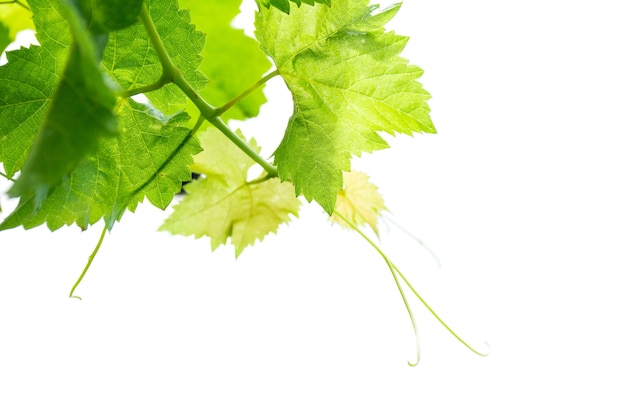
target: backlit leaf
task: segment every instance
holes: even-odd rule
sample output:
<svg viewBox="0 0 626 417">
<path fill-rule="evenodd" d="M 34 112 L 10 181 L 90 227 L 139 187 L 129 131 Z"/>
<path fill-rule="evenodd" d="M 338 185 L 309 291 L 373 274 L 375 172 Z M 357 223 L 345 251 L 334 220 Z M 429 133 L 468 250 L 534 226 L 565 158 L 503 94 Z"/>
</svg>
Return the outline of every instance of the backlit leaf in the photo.
<svg viewBox="0 0 626 417">
<path fill-rule="evenodd" d="M 145 197 L 154 205 L 162 209 L 166 208 L 180 189 L 181 183 L 191 178 L 192 154 L 200 151 L 197 141 L 189 135 L 189 129 L 184 127 L 189 117 L 183 113 L 168 118 L 150 106 L 120 99 L 116 111 L 119 117 L 119 130 L 116 136 L 103 142 L 97 153 L 84 160 L 37 208 L 33 198 L 21 199 L 19 205 L 0 225 L 0 231 L 22 225 L 28 229 L 45 223 L 52 230 L 74 223 L 84 229 L 103 218 L 110 230 L 126 209 L 133 211 Z"/>
<path fill-rule="evenodd" d="M 344 189 L 338 192 L 334 213 L 331 217 L 332 221 L 337 223 L 349 229 L 353 229 L 335 214 L 339 213 L 353 224 L 357 226 L 368 224 L 377 235 L 378 229 L 377 224 L 381 213 L 385 210 L 384 201 L 378 190 L 378 187 L 369 181 L 369 177 L 365 173 L 357 171 L 344 172 Z"/>
<path fill-rule="evenodd" d="M 31 11 L 15 3 L 8 3 L 6 4 L 0 4 L 0 26 L 3 26 L 8 32 L 7 34 L 9 42 L 14 41 L 17 33 L 25 29 L 34 29 Z M 0 47 L 0 51 L 4 49 Z"/>
<path fill-rule="evenodd" d="M 426 102 L 430 96 L 417 80 L 423 71 L 399 56 L 409 38 L 386 31 L 383 26 L 398 12 L 399 4 L 384 10 L 369 5 L 367 0 L 333 2 L 332 7 L 304 7 L 292 10 L 288 16 L 273 8 L 267 9 L 261 8 L 256 19 L 257 35 L 262 47 L 275 63 L 293 96 L 294 110 L 283 139 L 275 154 L 275 161 L 281 179 L 292 181 L 298 194 L 304 194 L 307 200 L 316 200 L 330 215 L 333 211 L 337 193 L 343 188 L 342 171 L 349 171 L 351 156 L 388 147 L 378 132 L 410 134 L 414 132 L 435 132 Z"/>
<path fill-rule="evenodd" d="M 65 2 L 51 2 L 44 0 L 31 1 L 35 17 L 38 13 L 47 14 L 56 5 L 56 12 L 64 18 L 72 37 L 72 44 L 64 72 L 53 94 L 42 125 L 33 144 L 20 176 L 9 192 L 13 196 L 27 196 L 35 193 L 36 204 L 44 199 L 53 188 L 83 160 L 87 155 L 96 151 L 100 138 L 115 134 L 117 121 L 113 113 L 115 97 L 109 86 L 105 82 L 99 67 L 99 57 L 106 40 L 102 35 L 96 36 L 88 32 L 82 11 Z"/>
<path fill-rule="evenodd" d="M 149 85 L 158 81 L 162 74 L 162 67 L 155 49 L 146 35 L 145 27 L 138 22 L 126 28 L 110 33 L 108 42 L 102 61 L 103 68 L 123 89 L 128 90 Z M 190 13 L 186 10 L 180 10 L 176 0 L 144 0 L 161 39 L 172 60 L 194 89 L 199 90 L 206 85 L 207 79 L 198 69 L 202 60 L 200 54 L 205 42 L 205 35 L 196 30 L 190 22 Z M 171 113 L 183 109 L 187 101 L 185 94 L 175 85 L 169 84 L 157 90 L 145 94 L 151 102 L 165 113 Z"/>
<path fill-rule="evenodd" d="M 241 0 L 180 0 L 180 7 L 190 9 L 192 21 L 198 30 L 205 33 L 210 42 L 205 42 L 201 54 L 204 58 L 199 68 L 210 80 L 200 93 L 206 100 L 218 106 L 225 104 L 248 88 L 261 78 L 271 65 L 264 53 L 259 49 L 257 41 L 245 35 L 243 30 L 233 28 L 230 23 L 238 15 Z M 242 100 L 221 116 L 225 119 L 243 119 L 256 116 L 262 104 L 267 101 L 261 89 L 257 89 Z M 212 17 L 207 20 L 206 16 Z"/>
<path fill-rule="evenodd" d="M 193 171 L 201 173 L 204 177 L 184 187 L 188 193 L 180 203 L 174 207 L 174 211 L 160 229 L 176 234 L 199 237 L 206 236 L 210 237 L 213 250 L 226 243 L 229 238 L 237 256 L 247 247 L 262 239 L 269 233 L 276 232 L 280 224 L 290 221 L 290 215 L 297 216 L 300 202 L 295 196 L 292 185 L 275 178 L 257 183 L 247 183 L 248 170 L 254 165 L 253 161 L 228 140 L 218 130 L 211 128 L 199 135 L 204 151 L 194 158 Z M 259 149 L 254 140 L 250 140 L 249 145 L 258 151 Z"/>
<path fill-rule="evenodd" d="M 296 3 L 299 8 L 303 4 L 313 5 L 317 3 L 325 4 L 329 6 L 331 5 L 331 0 L 259 0 L 261 5 L 267 8 L 274 7 L 284 13 L 289 14 L 291 7 L 290 2 Z"/>
</svg>

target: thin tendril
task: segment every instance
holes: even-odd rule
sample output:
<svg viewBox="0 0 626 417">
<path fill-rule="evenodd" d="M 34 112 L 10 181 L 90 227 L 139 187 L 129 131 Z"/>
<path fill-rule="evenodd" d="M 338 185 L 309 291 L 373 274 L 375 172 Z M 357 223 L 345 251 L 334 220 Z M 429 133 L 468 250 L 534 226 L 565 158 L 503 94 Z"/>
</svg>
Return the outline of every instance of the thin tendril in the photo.
<svg viewBox="0 0 626 417">
<path fill-rule="evenodd" d="M 196 134 L 202 125 L 205 119 L 202 115 L 200 115 L 197 120 L 194 126 L 190 132 L 190 133 L 188 134 L 192 136 Z"/>
<path fill-rule="evenodd" d="M 427 245 L 420 239 L 415 236 L 406 229 L 393 220 L 390 216 L 384 216 L 383 219 L 393 224 L 397 228 L 403 232 L 413 240 L 416 242 L 426 250 L 436 262 L 439 269 L 441 269 L 442 265 L 439 259 L 431 248 Z"/>
<path fill-rule="evenodd" d="M 406 278 L 402 272 L 393 264 L 393 267 L 398 273 L 402 279 L 414 294 L 420 301 L 428 310 L 444 327 L 451 334 L 461 343 L 474 353 L 480 356 L 489 356 L 489 345 L 485 340 L 487 351 L 483 353 L 477 350 L 470 345 L 448 326 L 445 321 L 443 321 L 424 299 L 414 288 Z"/>
<path fill-rule="evenodd" d="M 406 298 L 404 291 L 401 286 L 396 273 L 397 268 L 395 266 L 378 246 L 368 237 L 353 223 L 340 213 L 336 211 L 334 213 L 353 229 L 375 249 L 383 259 L 387 265 L 394 279 L 410 318 L 413 327 L 416 345 L 416 360 L 412 364 L 409 360 L 407 365 L 414 367 L 420 362 L 420 342 L 418 328 L 414 316 Z"/>
<path fill-rule="evenodd" d="M 78 296 L 74 296 L 73 294 L 76 289 L 86 274 L 91 264 L 98 252 L 101 246 L 105 236 L 107 229 L 106 225 L 105 225 L 95 248 L 89 257 L 88 261 L 83 270 L 80 276 L 77 280 L 72 288 L 69 297 L 77 299 L 82 300 L 82 298 Z"/>
<path fill-rule="evenodd" d="M 401 277 L 404 282 L 419 300 L 435 318 L 452 336 L 474 353 L 480 356 L 485 356 L 489 355 L 489 346 L 487 342 L 485 342 L 487 350 L 485 353 L 478 351 L 470 345 L 448 326 L 446 322 L 441 319 L 420 294 L 415 289 L 396 265 L 392 262 L 389 259 L 376 244 L 355 225 L 342 215 L 335 210 L 335 213 L 372 246 L 381 256 L 385 261 L 392 272 L 392 274 L 398 286 L 412 321 L 417 339 L 417 329 L 411 312 L 407 302 L 398 282 L 395 272 Z M 419 362 L 419 343 L 417 347 Z M 409 361 L 409 365 L 413 366 Z"/>
<path fill-rule="evenodd" d="M 421 347 L 417 324 L 411 309 L 406 298 L 404 291 L 401 286 L 398 280 L 396 273 L 395 268 L 391 262 L 384 256 L 385 261 L 391 272 L 393 277 L 401 296 L 410 318 L 413 327 L 415 339 L 416 349 L 416 358 L 415 362 L 408 361 L 408 365 L 412 367 L 416 366 L 419 362 L 421 357 L 420 352 L 421 352 L 420 345 Z"/>
<path fill-rule="evenodd" d="M 250 87 L 224 105 L 216 109 L 218 115 L 222 114 L 238 103 L 244 98 L 258 88 L 264 85 L 272 78 L 280 74 L 278 70 L 275 70 L 263 77 Z"/>
</svg>

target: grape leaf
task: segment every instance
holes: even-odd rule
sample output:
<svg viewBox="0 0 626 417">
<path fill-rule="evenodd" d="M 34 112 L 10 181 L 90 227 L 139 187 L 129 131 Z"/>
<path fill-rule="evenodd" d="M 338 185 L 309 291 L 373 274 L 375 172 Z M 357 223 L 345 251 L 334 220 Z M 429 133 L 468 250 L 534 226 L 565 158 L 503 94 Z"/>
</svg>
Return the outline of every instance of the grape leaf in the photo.
<svg viewBox="0 0 626 417">
<path fill-rule="evenodd" d="M 9 42 L 14 41 L 17 33 L 22 30 L 27 29 L 34 29 L 31 12 L 26 8 L 21 6 L 16 3 L 10 3 L 8 4 L 0 4 L 0 22 L 8 31 L 8 35 Z M 0 50 L 1 52 L 4 48 L 3 46 Z"/>
<path fill-rule="evenodd" d="M 2 21 L 0 21 L 0 53 L 4 51 L 4 50 L 14 39 L 11 38 L 9 33 L 9 29 L 8 27 L 4 25 Z"/>
<path fill-rule="evenodd" d="M 288 14 L 290 13 L 290 1 L 296 3 L 297 6 L 300 7 L 302 3 L 307 4 L 312 6 L 316 3 L 327 4 L 325 5 L 331 6 L 331 0 L 259 0 L 261 5 L 269 9 L 272 6 L 276 8 L 282 12 Z"/>
<path fill-rule="evenodd" d="M 199 152 L 201 148 L 185 126 L 189 117 L 183 113 L 167 117 L 148 105 L 136 103 L 132 100 L 120 99 L 116 111 L 119 117 L 119 130 L 116 136 L 103 142 L 97 153 L 84 160 L 37 208 L 33 198 L 21 198 L 18 206 L 0 225 L 0 230 L 23 226 L 27 229 L 46 223 L 51 230 L 75 223 L 83 229 L 103 218 L 110 230 L 126 209 L 134 211 L 138 204 L 146 198 L 155 206 L 165 209 L 179 190 L 183 181 L 188 181 L 191 177 L 192 154 Z"/>
<path fill-rule="evenodd" d="M 145 29 L 142 24 L 137 23 L 124 29 L 110 33 L 109 40 L 102 59 L 102 66 L 107 73 L 120 84 L 123 89 L 128 90 L 149 85 L 158 81 L 162 74 L 162 67 L 156 52 L 146 35 Z M 175 65 L 195 90 L 200 90 L 208 80 L 198 69 L 202 59 L 200 55 L 205 41 L 205 35 L 197 31 L 190 21 L 190 16 L 188 10 L 179 10 L 176 0 L 157 1 L 153 0 L 144 0 L 149 12 L 163 43 Z M 185 94 L 173 84 L 169 84 L 157 90 L 145 94 L 152 103 L 167 114 L 183 109 L 187 101 Z"/>
<path fill-rule="evenodd" d="M 32 45 L 28 48 L 7 52 L 8 63 L 0 67 L 0 160 L 3 164 L 6 173 L 10 178 L 21 168 L 42 124 L 58 82 L 64 70 L 72 41 L 71 34 L 67 27 L 67 23 L 55 4 L 32 0 L 30 6 L 34 14 L 33 21 L 38 28 L 43 28 L 36 35 L 41 46 Z"/>
<path fill-rule="evenodd" d="M 232 28 L 231 23 L 233 19 L 239 12 L 241 0 L 180 0 L 180 7 L 190 9 L 192 13 L 191 17 L 198 30 L 204 32 L 211 41 L 205 43 L 201 55 L 210 59 L 204 59 L 199 68 L 210 80 L 200 93 L 208 102 L 218 105 L 225 104 L 259 80 L 271 65 L 264 53 L 259 49 L 257 41 L 245 35 L 243 30 Z M 245 97 L 221 116 L 223 120 L 249 118 L 258 115 L 260 106 L 267 101 L 260 87 Z M 212 16 L 208 20 L 205 16 Z"/>
<path fill-rule="evenodd" d="M 293 182 L 296 192 L 305 196 L 308 201 L 315 200 L 331 215 L 334 209 L 337 192 L 342 189 L 342 171 L 349 171 L 351 156 L 388 147 L 378 132 L 410 134 L 414 132 L 435 132 L 429 113 L 427 101 L 430 97 L 417 80 L 423 71 L 399 56 L 409 38 L 386 32 L 383 26 L 398 12 L 399 4 L 381 11 L 375 6 L 368 6 L 368 0 L 356 0 L 348 2 L 335 2 L 332 7 L 306 7 L 295 9 L 287 16 L 274 9 L 260 9 L 256 17 L 256 35 L 264 51 L 271 57 L 293 96 L 294 110 L 281 143 L 275 153 L 275 161 L 281 179 Z"/>
<path fill-rule="evenodd" d="M 370 182 L 367 174 L 357 171 L 345 172 L 343 177 L 344 189 L 338 192 L 334 212 L 330 219 L 346 228 L 351 229 L 351 227 L 340 218 L 337 213 L 348 219 L 353 224 L 357 226 L 368 224 L 377 235 L 378 233 L 377 222 L 382 212 L 385 208 L 384 201 L 378 190 L 377 186 Z"/>
<path fill-rule="evenodd" d="M 106 36 L 94 36 L 87 30 L 84 11 L 75 8 L 70 3 L 58 2 L 58 11 L 68 24 L 73 40 L 64 73 L 54 93 L 43 123 L 29 153 L 20 176 L 8 193 L 12 196 L 24 196 L 35 193 L 36 204 L 42 201 L 52 188 L 58 184 L 62 178 L 72 171 L 85 156 L 96 151 L 100 138 L 115 134 L 117 122 L 113 112 L 116 99 L 111 89 L 105 82 L 98 65 L 100 53 L 106 42 Z M 33 1 L 40 7 L 33 9 L 33 13 L 48 13 L 49 8 L 42 7 L 51 4 L 44 0 Z M 89 10 L 90 15 L 98 10 Z"/>
<path fill-rule="evenodd" d="M 184 188 L 188 193 L 180 203 L 174 207 L 174 211 L 159 229 L 176 234 L 199 237 L 206 236 L 210 237 L 213 250 L 226 243 L 228 238 L 235 249 L 236 256 L 240 255 L 245 248 L 271 232 L 276 232 L 280 224 L 288 222 L 291 215 L 297 216 L 300 202 L 295 196 L 292 185 L 275 178 L 256 183 L 247 183 L 248 170 L 255 163 L 216 129 L 211 128 L 202 132 L 200 136 L 201 144 L 205 150 L 194 158 L 193 171 L 201 173 L 206 176 L 189 184 Z M 261 151 L 252 138 L 249 143 L 254 150 Z"/>
<path fill-rule="evenodd" d="M 79 5 L 85 16 L 85 20 L 89 23 L 89 31 L 95 34 L 106 33 L 122 29 L 136 22 L 143 2 L 143 0 L 78 0 Z"/>
</svg>

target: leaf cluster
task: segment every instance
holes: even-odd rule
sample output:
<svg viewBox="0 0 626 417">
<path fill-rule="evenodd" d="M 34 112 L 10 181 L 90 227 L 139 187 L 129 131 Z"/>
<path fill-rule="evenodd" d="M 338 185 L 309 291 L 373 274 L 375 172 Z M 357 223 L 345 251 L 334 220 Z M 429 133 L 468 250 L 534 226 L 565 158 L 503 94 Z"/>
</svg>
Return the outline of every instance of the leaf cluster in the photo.
<svg viewBox="0 0 626 417">
<path fill-rule="evenodd" d="M 398 56 L 408 39 L 383 28 L 399 9 L 399 4 L 383 11 L 364 0 L 333 2 L 329 0 L 258 0 L 255 40 L 230 24 L 239 11 L 240 0 L 114 0 L 103 2 L 88 0 L 31 0 L 27 3 L 0 4 L 0 40 L 4 49 L 18 31 L 34 23 L 38 44 L 6 53 L 8 63 L 0 67 L 0 160 L 6 177 L 14 181 L 8 195 L 19 198 L 19 206 L 0 223 L 0 230 L 21 226 L 29 228 L 45 224 L 52 230 L 73 223 L 84 229 L 103 219 L 108 229 L 145 199 L 162 210 L 169 206 L 194 171 L 203 177 L 185 187 L 186 195 L 161 229 L 180 234 L 210 237 L 214 248 L 230 240 L 237 254 L 298 213 L 298 195 L 318 202 L 330 216 L 337 206 L 357 224 L 368 224 L 376 231 L 376 218 L 384 207 L 377 191 L 350 200 L 349 178 L 358 178 L 358 190 L 367 189 L 366 176 L 348 176 L 351 156 L 388 147 L 380 132 L 393 133 L 434 132 L 426 102 L 429 96 L 417 80 L 423 71 Z M 293 95 L 294 111 L 272 161 L 260 156 L 260 146 L 228 128 L 228 120 L 255 117 L 265 101 L 262 85 L 273 76 L 281 76 Z M 249 168 L 258 163 L 266 173 L 253 180 L 247 178 Z M 137 94 L 143 94 L 147 100 L 137 101 Z"/>
<path fill-rule="evenodd" d="M 454 336 L 477 354 L 434 313 L 396 266 L 362 230 L 366 225 L 377 235 L 377 221 L 386 208 L 379 191 L 366 174 L 351 171 L 351 158 L 390 146 L 381 134 L 435 133 L 427 102 L 430 96 L 418 80 L 423 71 L 399 56 L 409 39 L 384 28 L 397 13 L 401 5 L 381 9 L 362 0 L 257 0 L 255 39 L 230 26 L 242 0 L 105 0 L 18 0 L 0 2 L 0 50 L 4 50 L 21 30 L 34 27 L 38 44 L 6 52 L 7 64 L 0 66 L 0 152 L 1 176 L 12 182 L 8 195 L 19 199 L 17 207 L 0 222 L 0 231 L 21 226 L 27 229 L 45 224 L 52 230 L 74 224 L 83 229 L 103 220 L 106 228 L 70 296 L 82 280 L 105 235 L 126 212 L 146 200 L 158 208 L 166 209 L 186 185 L 181 199 L 160 229 L 181 235 L 210 238 L 213 249 L 230 242 L 237 255 L 298 215 L 301 195 L 309 202 L 315 200 L 334 221 L 358 233 L 383 257 L 397 285 L 417 334 L 415 321 L 402 288 L 402 281 Z M 270 159 L 261 156 L 261 145 L 229 127 L 229 120 L 256 117 L 266 99 L 262 87 L 272 77 L 281 77 L 293 97 L 293 111 L 280 143 Z M 250 177 L 256 164 L 263 170 L 259 177 Z"/>
</svg>

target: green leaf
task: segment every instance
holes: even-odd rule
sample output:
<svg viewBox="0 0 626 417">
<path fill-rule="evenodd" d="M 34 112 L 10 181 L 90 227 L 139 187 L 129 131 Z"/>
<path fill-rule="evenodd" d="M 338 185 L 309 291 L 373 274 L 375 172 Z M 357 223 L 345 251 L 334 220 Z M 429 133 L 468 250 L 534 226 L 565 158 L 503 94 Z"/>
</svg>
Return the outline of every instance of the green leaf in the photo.
<svg viewBox="0 0 626 417">
<path fill-rule="evenodd" d="M 257 41 L 245 35 L 243 30 L 232 28 L 231 23 L 233 19 L 239 12 L 241 0 L 180 0 L 180 7 L 190 9 L 192 21 L 196 24 L 197 29 L 205 33 L 210 41 L 205 43 L 202 54 L 205 58 L 199 68 L 210 80 L 200 93 L 207 101 L 218 106 L 225 104 L 259 80 L 271 65 L 264 53 L 259 49 Z M 261 89 L 257 89 L 243 99 L 221 116 L 224 120 L 249 118 L 257 115 L 262 104 L 267 101 Z M 210 15 L 210 19 L 205 18 Z"/>
<path fill-rule="evenodd" d="M 275 178 L 255 183 L 247 183 L 248 171 L 254 163 L 224 136 L 217 129 L 211 128 L 200 133 L 200 141 L 205 150 L 194 158 L 193 172 L 203 173 L 205 177 L 193 182 L 184 188 L 189 194 L 175 207 L 173 212 L 160 229 L 176 234 L 199 237 L 206 236 L 210 237 L 213 250 L 226 243 L 229 237 L 237 256 L 248 246 L 272 232 L 276 232 L 280 224 L 288 222 L 291 215 L 297 216 L 300 202 L 295 196 L 292 185 Z M 260 150 L 252 138 L 249 143 L 256 151 Z"/>
<path fill-rule="evenodd" d="M 33 144 L 20 176 L 9 192 L 13 196 L 24 196 L 35 194 L 37 203 L 44 199 L 51 189 L 59 183 L 63 177 L 70 173 L 87 155 L 96 151 L 100 139 L 115 133 L 116 121 L 113 111 L 116 99 L 110 88 L 105 82 L 98 63 L 101 48 L 106 40 L 99 37 L 95 38 L 87 31 L 84 19 L 79 10 L 64 2 L 59 2 L 57 10 L 69 25 L 73 40 L 65 71 L 55 92 L 43 123 Z M 35 15 L 40 11 L 48 14 L 48 8 L 32 8 Z M 42 6 L 48 2 L 40 0 L 31 2 Z"/>
<path fill-rule="evenodd" d="M 297 6 L 300 7 L 302 3 L 307 4 L 312 6 L 316 3 L 325 4 L 328 6 L 331 6 L 331 0 L 259 0 L 261 5 L 267 8 L 274 7 L 284 13 L 289 14 L 290 12 L 290 1 L 296 3 Z"/>
<path fill-rule="evenodd" d="M 9 32 L 9 28 L 6 26 L 0 21 L 0 53 L 4 51 L 4 49 L 14 40 L 10 37 Z"/>
<path fill-rule="evenodd" d="M 8 36 L 9 42 L 14 41 L 17 33 L 25 29 L 34 29 L 33 21 L 31 12 L 26 8 L 14 3 L 8 4 L 0 4 L 0 25 L 8 29 Z M 4 49 L 3 46 L 0 51 Z"/>
<path fill-rule="evenodd" d="M 82 10 L 89 25 L 89 31 L 96 34 L 101 33 L 106 33 L 122 29 L 132 24 L 137 22 L 139 13 L 144 0 L 78 0 L 79 7 Z"/>
<path fill-rule="evenodd" d="M 102 67 L 125 91 L 156 83 L 162 76 L 162 67 L 156 52 L 149 40 L 142 24 L 136 23 L 122 30 L 111 33 L 102 61 Z M 208 80 L 198 69 L 202 59 L 200 55 L 205 42 L 205 35 L 197 31 L 190 21 L 190 16 L 188 10 L 179 10 L 176 0 L 159 1 L 153 0 L 144 0 L 158 32 L 175 65 L 196 91 L 200 90 Z M 185 94 L 173 84 L 169 84 L 157 90 L 146 94 L 152 103 L 167 114 L 183 109 L 187 101 Z"/>
<path fill-rule="evenodd" d="M 261 9 L 256 18 L 256 36 L 265 52 L 272 58 L 293 95 L 294 110 L 283 139 L 275 154 L 275 161 L 281 179 L 293 181 L 297 194 L 303 194 L 308 201 L 316 200 L 330 215 L 333 211 L 337 194 L 342 188 L 342 171 L 349 171 L 351 156 L 388 147 L 378 132 L 410 134 L 414 132 L 436 132 L 430 118 L 427 100 L 431 97 L 417 80 L 423 71 L 399 56 L 408 39 L 386 31 L 383 26 L 398 12 L 399 4 L 384 10 L 369 5 L 367 0 L 334 2 L 332 7 L 297 8 L 288 16 L 274 9 Z"/>
<path fill-rule="evenodd" d="M 31 1 L 31 9 L 34 13 L 33 20 L 37 27 L 43 29 L 36 34 L 41 46 L 32 45 L 27 49 L 21 49 L 7 52 L 8 63 L 0 67 L 0 160 L 3 164 L 6 174 L 11 177 L 20 170 L 44 120 L 58 82 L 64 71 L 72 39 L 67 23 L 55 3 Z"/>
<path fill-rule="evenodd" d="M 185 126 L 189 118 L 184 112 L 168 118 L 150 106 L 120 99 L 116 111 L 119 117 L 119 130 L 116 136 L 103 142 L 97 153 L 88 157 L 37 207 L 33 198 L 23 198 L 16 209 L 0 225 L 0 230 L 23 226 L 28 229 L 46 223 L 51 230 L 75 223 L 83 229 L 103 218 L 110 230 L 126 209 L 134 211 L 138 203 L 147 198 L 155 206 L 165 209 L 179 190 L 183 181 L 188 181 L 191 177 L 192 155 L 202 150 Z"/>
</svg>

